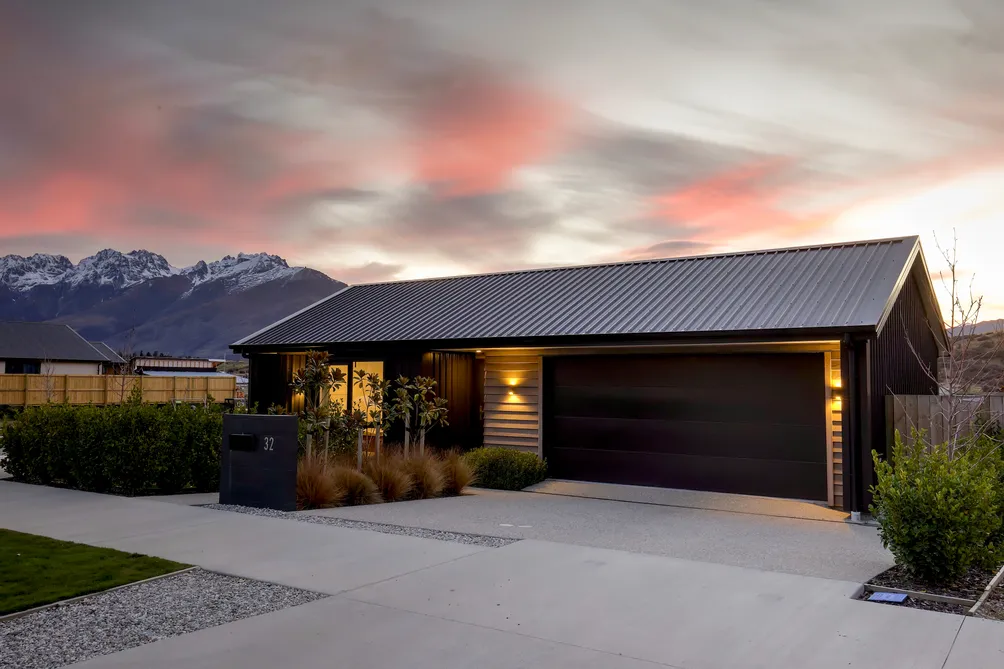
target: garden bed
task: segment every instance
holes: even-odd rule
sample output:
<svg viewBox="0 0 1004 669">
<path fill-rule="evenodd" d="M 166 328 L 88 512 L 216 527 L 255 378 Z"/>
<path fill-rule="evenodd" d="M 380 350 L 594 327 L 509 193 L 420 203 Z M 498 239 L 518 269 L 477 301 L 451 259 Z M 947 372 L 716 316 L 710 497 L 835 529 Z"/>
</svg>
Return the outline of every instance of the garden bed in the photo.
<svg viewBox="0 0 1004 669">
<path fill-rule="evenodd" d="M 980 603 L 977 615 L 993 619 L 1004 620 L 1004 590 L 999 583 L 990 595 L 980 602 L 986 590 L 998 573 L 998 570 L 971 568 L 950 586 L 933 586 L 911 577 L 902 566 L 896 565 L 866 582 L 860 599 L 866 600 L 875 592 L 902 592 L 908 595 L 903 603 L 881 602 L 891 605 L 964 615 L 969 614 L 976 604 Z"/>
<path fill-rule="evenodd" d="M 326 595 L 279 585 L 219 574 L 196 568 L 155 580 L 134 584 L 41 609 L 13 619 L 0 621 L 0 667 L 23 669 L 53 669 L 159 640 L 314 601 Z"/>
</svg>

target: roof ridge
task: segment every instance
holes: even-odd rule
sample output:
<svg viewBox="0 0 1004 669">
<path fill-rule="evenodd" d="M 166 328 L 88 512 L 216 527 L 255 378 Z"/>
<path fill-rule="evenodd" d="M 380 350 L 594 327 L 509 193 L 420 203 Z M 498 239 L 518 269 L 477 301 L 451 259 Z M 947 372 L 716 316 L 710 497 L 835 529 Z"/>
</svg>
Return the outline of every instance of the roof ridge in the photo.
<svg viewBox="0 0 1004 669">
<path fill-rule="evenodd" d="M 481 273 L 449 275 L 421 278 L 349 284 L 344 290 L 359 287 L 444 281 L 457 279 L 567 271 L 611 267 L 690 261 L 729 257 L 737 257 L 840 248 L 919 240 L 918 234 L 905 236 L 818 244 L 813 245 L 782 247 L 741 251 L 734 251 L 684 256 L 678 256 L 600 263 L 528 268 Z M 256 332 L 245 339 L 260 333 Z M 305 310 L 316 305 L 309 305 Z"/>
</svg>

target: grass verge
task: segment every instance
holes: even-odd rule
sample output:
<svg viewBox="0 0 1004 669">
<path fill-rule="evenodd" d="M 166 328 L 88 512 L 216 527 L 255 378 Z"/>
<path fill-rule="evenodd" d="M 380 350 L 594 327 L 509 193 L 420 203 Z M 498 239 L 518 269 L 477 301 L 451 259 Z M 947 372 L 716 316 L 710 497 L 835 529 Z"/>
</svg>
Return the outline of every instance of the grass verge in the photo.
<svg viewBox="0 0 1004 669">
<path fill-rule="evenodd" d="M 0 616 L 74 597 L 92 593 L 186 568 L 188 566 L 163 559 L 46 538 L 40 536 L 0 529 Z"/>
</svg>

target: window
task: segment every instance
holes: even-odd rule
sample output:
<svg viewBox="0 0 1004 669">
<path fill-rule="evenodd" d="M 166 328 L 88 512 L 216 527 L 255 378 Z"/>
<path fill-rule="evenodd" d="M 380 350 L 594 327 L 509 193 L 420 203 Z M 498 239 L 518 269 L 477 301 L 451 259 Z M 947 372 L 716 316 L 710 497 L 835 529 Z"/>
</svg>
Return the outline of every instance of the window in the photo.
<svg viewBox="0 0 1004 669">
<path fill-rule="evenodd" d="M 334 388 L 330 391 L 329 401 L 332 403 L 338 402 L 342 409 L 346 408 L 348 403 L 348 389 L 351 382 L 350 377 L 350 370 L 349 365 L 331 365 L 331 371 L 340 370 L 345 380 L 340 387 Z"/>
<path fill-rule="evenodd" d="M 384 381 L 384 366 L 382 361 L 361 362 L 353 362 L 353 406 L 355 409 L 364 410 L 365 406 L 364 394 L 365 390 L 361 385 L 355 381 L 355 374 L 357 370 L 361 370 L 367 373 L 379 375 L 380 379 Z"/>
<path fill-rule="evenodd" d="M 39 361 L 9 361 L 11 360 L 5 362 L 5 373 L 10 374 L 41 374 L 41 366 Z"/>
</svg>

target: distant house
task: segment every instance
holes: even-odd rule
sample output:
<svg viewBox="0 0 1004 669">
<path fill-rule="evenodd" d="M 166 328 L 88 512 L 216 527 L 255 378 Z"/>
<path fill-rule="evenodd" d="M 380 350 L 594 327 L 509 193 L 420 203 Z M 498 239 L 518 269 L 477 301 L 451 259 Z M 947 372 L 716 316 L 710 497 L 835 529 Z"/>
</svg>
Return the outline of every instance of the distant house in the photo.
<svg viewBox="0 0 1004 669">
<path fill-rule="evenodd" d="M 67 325 L 32 322 L 0 322 L 0 373 L 7 374 L 96 375 L 104 373 L 125 361 L 102 342 L 90 343 Z"/>
<path fill-rule="evenodd" d="M 127 361 L 103 342 L 90 342 L 91 345 L 108 359 L 108 363 L 103 366 L 102 372 L 105 374 L 121 374 L 128 373 Z"/>
<path fill-rule="evenodd" d="M 187 376 L 220 375 L 216 368 L 224 361 L 202 358 L 162 356 L 158 355 L 148 356 L 140 356 L 132 357 L 131 368 L 141 374 L 153 376 Z"/>
</svg>

